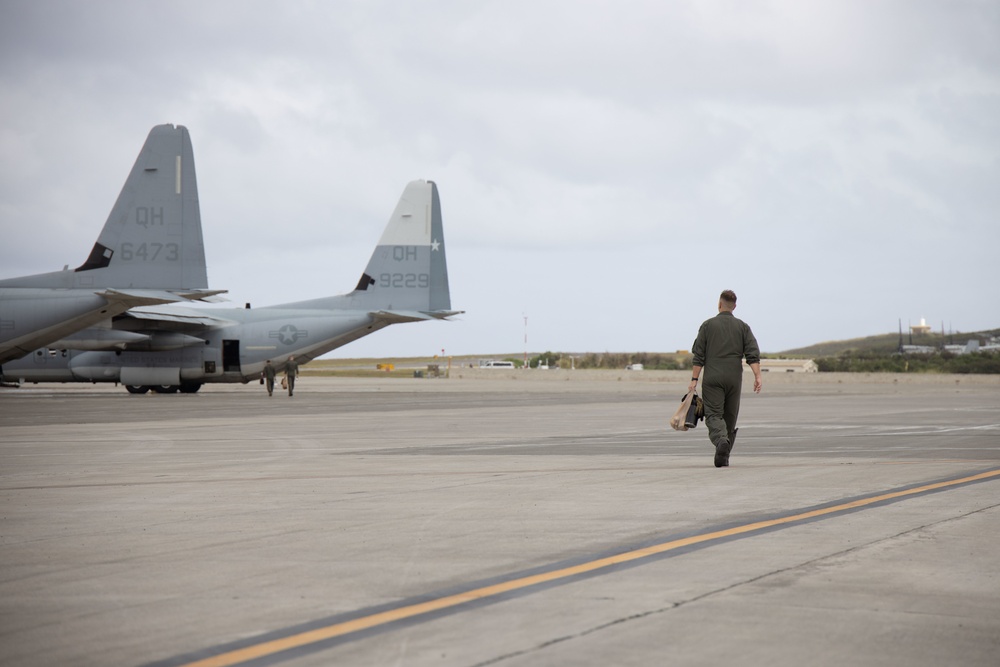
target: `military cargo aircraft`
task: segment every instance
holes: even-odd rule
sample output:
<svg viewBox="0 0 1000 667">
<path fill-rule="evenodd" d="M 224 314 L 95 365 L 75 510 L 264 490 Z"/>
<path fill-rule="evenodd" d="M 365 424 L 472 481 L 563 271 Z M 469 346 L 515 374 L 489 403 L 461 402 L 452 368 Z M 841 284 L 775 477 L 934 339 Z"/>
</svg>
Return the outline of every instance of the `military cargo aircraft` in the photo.
<svg viewBox="0 0 1000 667">
<path fill-rule="evenodd" d="M 132 307 L 192 300 L 209 300 L 221 290 L 207 290 L 207 275 L 192 147 L 186 127 L 165 125 L 153 127 L 87 260 L 78 268 L 0 280 L 0 366 L 43 346 L 66 347 L 62 340 L 98 323 L 107 323 L 88 334 L 87 339 L 98 338 L 105 344 L 142 340 L 142 336 L 110 330 L 110 319 Z"/>
<path fill-rule="evenodd" d="M 196 308 L 173 306 L 135 308 L 113 318 L 112 332 L 143 337 L 139 341 L 110 344 L 101 349 L 44 349 L 3 368 L 3 380 L 26 382 L 112 382 L 124 384 L 130 393 L 196 392 L 206 382 L 244 382 L 258 378 L 267 360 L 280 372 L 291 355 L 300 364 L 392 324 L 443 319 L 462 313 L 451 309 L 440 203 L 436 185 L 430 181 L 412 181 L 406 187 L 356 287 L 347 294 L 261 308 Z"/>
</svg>

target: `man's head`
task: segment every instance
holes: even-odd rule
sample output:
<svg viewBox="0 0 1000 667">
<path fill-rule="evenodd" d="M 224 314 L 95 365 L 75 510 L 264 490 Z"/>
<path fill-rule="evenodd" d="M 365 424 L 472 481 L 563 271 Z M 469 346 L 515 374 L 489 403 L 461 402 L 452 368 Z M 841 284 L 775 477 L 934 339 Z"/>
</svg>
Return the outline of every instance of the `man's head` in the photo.
<svg viewBox="0 0 1000 667">
<path fill-rule="evenodd" d="M 737 300 L 736 294 L 731 290 L 725 290 L 720 294 L 719 307 L 720 312 L 726 311 L 730 312 L 735 309 Z"/>
</svg>

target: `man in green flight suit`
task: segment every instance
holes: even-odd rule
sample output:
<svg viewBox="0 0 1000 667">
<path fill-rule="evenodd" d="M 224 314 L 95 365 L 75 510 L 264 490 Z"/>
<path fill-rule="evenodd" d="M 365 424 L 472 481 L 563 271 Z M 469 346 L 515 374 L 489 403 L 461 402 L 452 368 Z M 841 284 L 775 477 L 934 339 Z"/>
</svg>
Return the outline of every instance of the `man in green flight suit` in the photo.
<svg viewBox="0 0 1000 667">
<path fill-rule="evenodd" d="M 693 375 L 687 392 L 695 391 L 700 374 L 705 371 L 702 385 L 705 420 L 711 442 L 715 448 L 714 466 L 719 467 L 728 466 L 730 454 L 737 430 L 736 425 L 739 412 L 743 371 L 742 364 L 744 356 L 754 375 L 754 392 L 759 393 L 762 388 L 760 365 L 760 354 L 757 342 L 749 326 L 733 316 L 737 298 L 733 291 L 727 289 L 721 293 L 718 306 L 719 314 L 701 324 L 693 346 Z"/>
<path fill-rule="evenodd" d="M 262 378 L 265 382 L 267 391 L 269 396 L 272 396 L 275 382 L 276 371 L 270 360 L 266 360 L 265 366 L 262 372 Z"/>
<path fill-rule="evenodd" d="M 286 382 L 289 396 L 293 396 L 295 380 L 299 373 L 299 366 L 294 356 L 290 356 L 285 365 Z"/>
</svg>

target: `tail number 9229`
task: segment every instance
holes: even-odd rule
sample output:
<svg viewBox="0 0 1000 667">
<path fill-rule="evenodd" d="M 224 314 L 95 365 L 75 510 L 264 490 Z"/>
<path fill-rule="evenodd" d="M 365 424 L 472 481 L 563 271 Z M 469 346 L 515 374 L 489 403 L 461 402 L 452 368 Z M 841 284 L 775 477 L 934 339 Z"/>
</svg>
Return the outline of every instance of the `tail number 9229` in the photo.
<svg viewBox="0 0 1000 667">
<path fill-rule="evenodd" d="M 429 287 L 429 274 L 423 273 L 418 274 L 414 273 L 382 273 L 379 276 L 378 286 L 384 288 L 425 288 Z"/>
</svg>

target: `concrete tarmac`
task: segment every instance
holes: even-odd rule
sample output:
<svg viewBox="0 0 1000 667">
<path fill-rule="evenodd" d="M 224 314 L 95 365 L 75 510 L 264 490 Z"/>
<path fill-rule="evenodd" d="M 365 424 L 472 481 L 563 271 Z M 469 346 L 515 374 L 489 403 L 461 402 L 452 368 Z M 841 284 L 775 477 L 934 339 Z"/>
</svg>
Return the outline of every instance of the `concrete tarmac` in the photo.
<svg viewBox="0 0 1000 667">
<path fill-rule="evenodd" d="M 0 665 L 504 665 L 830 665 L 997 665 L 1000 647 L 1000 379 L 959 376 L 766 376 L 762 395 L 744 394 L 739 434 L 729 468 L 715 469 L 705 427 L 674 433 L 667 424 L 686 387 L 687 373 L 550 371 L 508 375 L 453 369 L 451 379 L 349 379 L 301 377 L 293 397 L 251 386 L 205 386 L 198 395 L 128 395 L 122 387 L 36 384 L 0 393 Z"/>
</svg>

